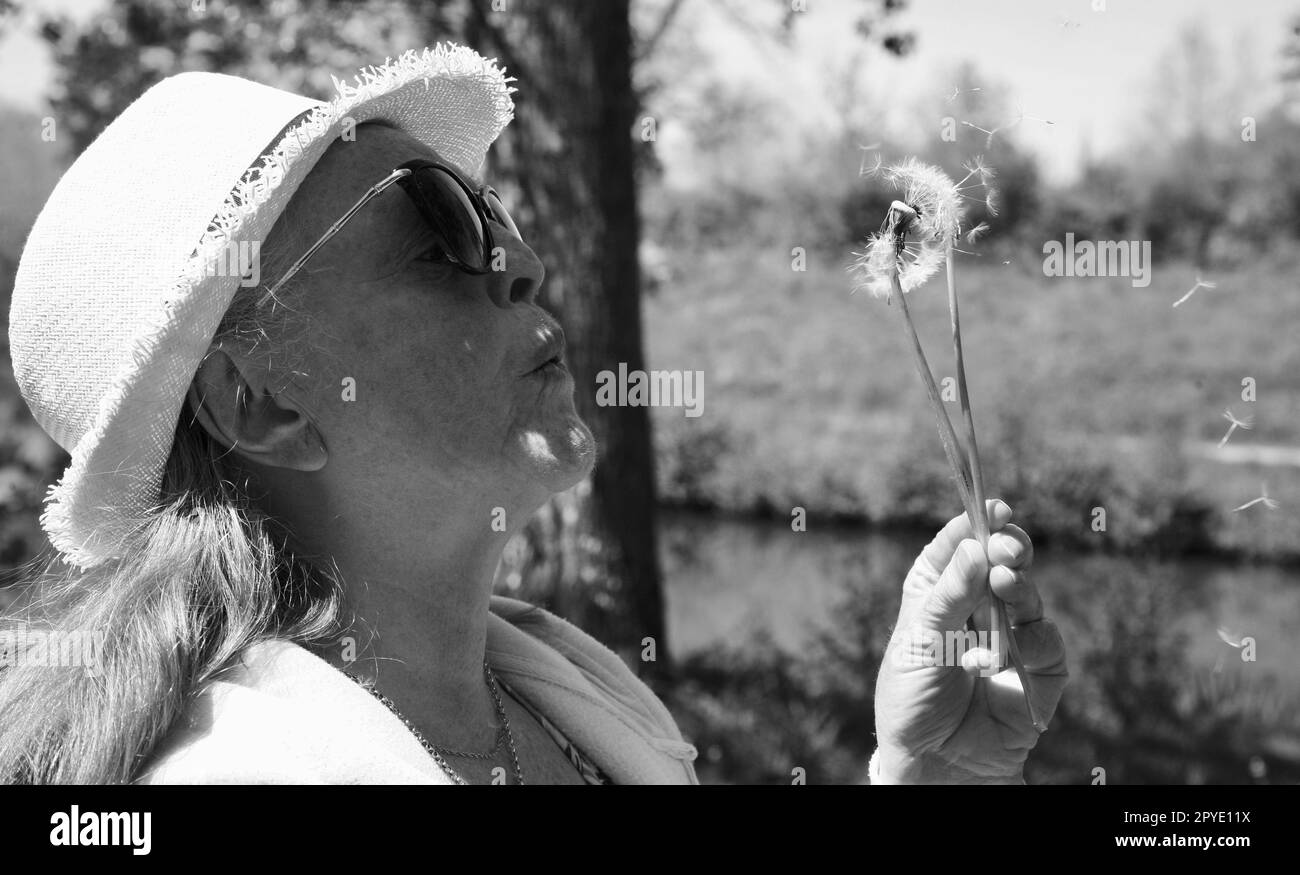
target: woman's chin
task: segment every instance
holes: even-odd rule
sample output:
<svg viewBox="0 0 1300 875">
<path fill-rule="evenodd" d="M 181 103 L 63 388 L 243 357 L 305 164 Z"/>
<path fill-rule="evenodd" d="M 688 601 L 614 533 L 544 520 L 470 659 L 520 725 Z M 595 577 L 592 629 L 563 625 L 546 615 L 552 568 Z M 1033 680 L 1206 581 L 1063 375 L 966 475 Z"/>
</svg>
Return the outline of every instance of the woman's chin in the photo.
<svg viewBox="0 0 1300 875">
<path fill-rule="evenodd" d="M 524 464 L 536 479 L 552 493 L 565 491 L 578 483 L 594 468 L 597 456 L 596 442 L 591 430 L 575 413 L 547 429 L 531 429 L 521 432 L 518 441 L 518 447 L 522 454 Z"/>
</svg>

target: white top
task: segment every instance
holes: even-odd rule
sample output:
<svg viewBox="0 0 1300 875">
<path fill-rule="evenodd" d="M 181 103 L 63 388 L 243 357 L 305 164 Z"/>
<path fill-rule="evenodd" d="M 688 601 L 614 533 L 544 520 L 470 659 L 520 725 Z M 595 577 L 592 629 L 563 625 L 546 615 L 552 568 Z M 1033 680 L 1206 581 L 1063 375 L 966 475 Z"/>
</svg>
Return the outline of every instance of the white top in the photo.
<svg viewBox="0 0 1300 875">
<path fill-rule="evenodd" d="M 265 783 L 334 784 L 453 784 L 402 722 L 366 690 L 303 647 L 285 640 L 268 640 L 246 649 L 243 663 L 220 680 L 208 684 L 160 746 L 139 782 L 161 784 Z M 665 706 L 618 656 L 581 630 L 549 612 L 539 610 L 518 626 L 519 615 L 534 609 L 524 602 L 493 595 L 487 630 L 487 659 L 494 672 L 532 708 L 541 713 L 615 783 L 699 784 L 692 764 L 697 750 L 685 741 Z"/>
</svg>

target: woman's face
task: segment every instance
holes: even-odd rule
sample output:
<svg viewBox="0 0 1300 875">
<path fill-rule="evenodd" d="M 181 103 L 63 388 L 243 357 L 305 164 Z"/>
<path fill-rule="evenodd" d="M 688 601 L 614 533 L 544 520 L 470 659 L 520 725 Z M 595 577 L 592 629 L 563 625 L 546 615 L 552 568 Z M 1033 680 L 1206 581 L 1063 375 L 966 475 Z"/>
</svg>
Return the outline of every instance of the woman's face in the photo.
<svg viewBox="0 0 1300 875">
<path fill-rule="evenodd" d="M 537 368 L 559 350 L 564 336 L 556 320 L 534 302 L 545 271 L 533 251 L 498 223 L 491 227 L 504 269 L 475 277 L 437 259 L 436 239 L 403 190 L 394 185 L 367 204 L 297 274 L 306 285 L 290 299 L 302 308 L 301 359 L 293 384 L 308 391 L 310 414 L 326 445 L 328 477 L 362 500 L 428 502 L 452 496 L 490 507 L 536 506 L 551 493 L 575 485 L 595 461 L 594 437 L 573 408 L 574 383 L 566 367 Z M 440 157 L 406 134 L 385 126 L 361 125 L 354 141 L 336 141 L 304 182 L 279 225 L 293 228 L 290 258 L 295 258 L 370 187 L 407 159 Z"/>
</svg>

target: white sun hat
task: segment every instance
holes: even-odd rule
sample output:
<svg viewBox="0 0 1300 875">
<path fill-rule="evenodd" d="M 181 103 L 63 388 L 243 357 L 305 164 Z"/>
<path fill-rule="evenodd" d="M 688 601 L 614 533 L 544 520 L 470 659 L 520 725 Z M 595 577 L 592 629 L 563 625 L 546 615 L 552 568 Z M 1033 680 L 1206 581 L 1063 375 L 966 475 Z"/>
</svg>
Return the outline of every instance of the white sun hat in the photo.
<svg viewBox="0 0 1300 875">
<path fill-rule="evenodd" d="M 152 86 L 103 131 L 64 174 L 32 228 L 15 278 L 9 332 L 15 378 L 39 425 L 71 455 L 71 464 L 47 495 L 41 525 L 64 561 L 84 569 L 121 556 L 158 501 L 163 473 L 188 385 L 243 277 L 225 269 L 231 244 L 264 240 L 302 181 L 333 141 L 363 121 L 382 120 L 416 137 L 477 182 L 487 149 L 513 117 L 510 81 L 494 62 L 461 45 L 440 44 L 361 71 L 353 85 L 334 79 L 338 96 L 325 103 L 232 76 L 198 72 L 175 75 Z"/>
</svg>

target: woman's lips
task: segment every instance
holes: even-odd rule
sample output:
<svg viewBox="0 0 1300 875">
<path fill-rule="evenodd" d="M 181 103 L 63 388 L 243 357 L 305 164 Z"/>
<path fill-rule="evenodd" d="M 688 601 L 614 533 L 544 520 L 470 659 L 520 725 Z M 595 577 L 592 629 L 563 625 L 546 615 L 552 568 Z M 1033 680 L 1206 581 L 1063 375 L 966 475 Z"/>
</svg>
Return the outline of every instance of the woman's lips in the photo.
<svg viewBox="0 0 1300 875">
<path fill-rule="evenodd" d="M 555 363 L 563 364 L 563 357 L 566 350 L 566 341 L 563 330 L 557 325 L 545 334 L 544 342 L 536 348 L 535 353 L 539 358 L 532 359 L 540 363 L 525 375 L 535 373 Z"/>
<path fill-rule="evenodd" d="M 530 372 L 527 376 L 534 376 L 546 378 L 558 378 L 571 376 L 569 371 L 562 358 L 557 357 L 547 361 L 537 368 Z"/>
</svg>

